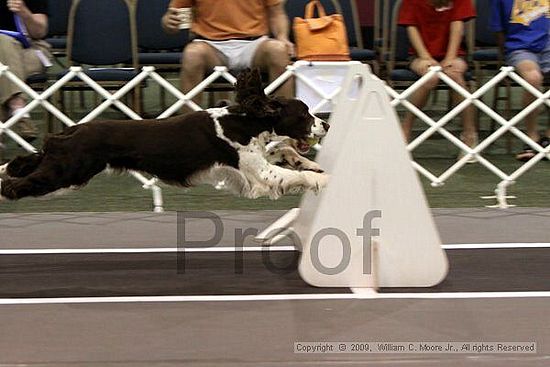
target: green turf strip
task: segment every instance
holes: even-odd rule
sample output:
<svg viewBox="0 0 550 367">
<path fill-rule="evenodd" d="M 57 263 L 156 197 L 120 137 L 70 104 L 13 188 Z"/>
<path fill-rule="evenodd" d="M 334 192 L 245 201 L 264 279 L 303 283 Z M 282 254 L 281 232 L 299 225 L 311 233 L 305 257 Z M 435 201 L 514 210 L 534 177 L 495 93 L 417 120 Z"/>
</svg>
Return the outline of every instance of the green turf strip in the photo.
<svg viewBox="0 0 550 367">
<path fill-rule="evenodd" d="M 28 198 L 15 202 L 0 202 L 0 212 L 90 211 L 147 211 L 152 209 L 152 197 L 150 191 L 142 189 L 140 183 L 132 177 L 124 174 L 101 174 L 82 189 L 64 195 L 41 198 Z M 236 197 L 226 192 L 216 190 L 208 186 L 203 186 L 191 189 L 182 189 L 162 185 L 166 210 L 214 210 L 235 209 L 246 210 L 269 209 L 285 209 L 298 206 L 300 195 L 288 195 L 274 201 L 267 199 L 257 199 L 253 200 Z M 431 207 L 480 207 L 494 202 L 480 199 L 480 196 L 491 195 L 500 179 L 478 164 L 472 164 L 464 167 L 451 177 L 447 183 L 441 187 L 432 187 L 426 179 L 422 180 Z M 540 162 L 530 171 L 519 179 L 517 183 L 510 188 L 510 194 L 517 195 L 518 199 L 510 201 L 519 206 L 550 206 L 550 162 Z M 454 161 L 449 158 L 421 158 L 417 161 L 436 174 L 442 173 L 445 168 L 450 166 Z M 520 165 L 510 155 L 490 155 L 486 157 L 507 173 L 511 172 Z"/>
</svg>

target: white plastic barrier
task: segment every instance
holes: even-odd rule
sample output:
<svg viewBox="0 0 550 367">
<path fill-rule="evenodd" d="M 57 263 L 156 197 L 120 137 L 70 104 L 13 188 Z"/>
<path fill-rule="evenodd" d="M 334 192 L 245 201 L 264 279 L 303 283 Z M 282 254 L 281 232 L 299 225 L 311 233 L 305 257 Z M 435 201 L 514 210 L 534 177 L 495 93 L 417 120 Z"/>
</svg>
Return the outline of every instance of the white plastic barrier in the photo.
<svg viewBox="0 0 550 367">
<path fill-rule="evenodd" d="M 391 106 L 401 105 L 410 110 L 430 127 L 408 145 L 407 150 L 413 151 L 436 131 L 467 154 L 440 175 L 436 176 L 417 162 L 412 162 L 415 169 L 421 174 L 430 180 L 433 186 L 439 186 L 443 184 L 464 165 L 470 156 L 475 156 L 478 162 L 501 179 L 495 190 L 497 203 L 494 207 L 505 208 L 511 206 L 507 201 L 507 188 L 542 159 L 550 154 L 550 147 L 544 149 L 514 126 L 531 112 L 543 104 L 550 106 L 550 90 L 542 93 L 531 86 L 514 72 L 512 67 L 503 67 L 499 73 L 479 89 L 471 93 L 455 83 L 437 67 L 432 67 L 430 72 L 400 94 L 388 86 L 384 87 L 392 99 Z M 71 67 L 68 73 L 41 93 L 35 91 L 9 71 L 9 67 L 0 63 L 0 78 L 5 77 L 15 83 L 33 100 L 16 115 L 0 123 L 0 134 L 5 134 L 28 152 L 35 152 L 36 148 L 24 140 L 11 129 L 23 115 L 40 105 L 62 122 L 68 126 L 93 120 L 110 106 L 115 106 L 131 119 L 142 119 L 133 110 L 119 100 L 146 79 L 152 79 L 178 99 L 177 101 L 157 117 L 162 118 L 173 116 L 184 104 L 195 110 L 202 109 L 191 100 L 220 77 L 233 84 L 237 79 L 222 66 L 215 67 L 214 72 L 190 91 L 186 95 L 158 74 L 153 67 L 143 67 L 141 72 L 122 88 L 114 93 L 110 93 L 83 73 L 81 67 Z M 285 72 L 264 89 L 269 95 L 290 78 L 295 77 L 313 96 L 318 95 L 318 103 L 310 108 L 313 113 L 333 107 L 340 91 L 338 87 L 327 91 L 325 87 L 316 82 L 316 77 L 309 72 L 301 72 L 306 68 L 310 71 L 316 67 L 325 68 L 332 65 L 340 71 L 342 66 L 353 67 L 357 62 L 340 63 L 312 62 L 299 61 L 289 66 Z M 430 79 L 433 75 L 437 75 L 441 80 L 463 96 L 465 100 L 446 113 L 441 119 L 435 121 L 413 105 L 407 99 L 413 92 Z M 104 98 L 103 102 L 79 121 L 74 121 L 48 101 L 52 95 L 75 77 L 80 79 Z M 445 125 L 459 114 L 468 104 L 473 104 L 502 126 L 474 148 L 469 147 L 445 129 Z M 480 154 L 485 149 L 508 130 L 539 153 L 535 157 L 510 174 L 504 172 Z M 504 119 L 501 115 L 482 102 L 480 98 L 505 78 L 510 78 L 537 97 L 535 101 L 509 120 Z M 141 182 L 144 188 L 152 190 L 155 211 L 162 211 L 163 207 L 161 190 L 158 186 L 156 178 L 148 178 L 137 172 L 132 172 L 133 176 Z"/>
<path fill-rule="evenodd" d="M 299 209 L 294 209 L 256 238 L 262 242 L 271 243 L 285 236 L 291 236 L 301 248 L 299 271 L 303 279 L 312 285 L 323 287 L 375 288 L 382 287 L 428 287 L 436 285 L 444 279 L 448 270 L 448 263 L 419 179 L 410 163 L 410 156 L 402 139 L 399 121 L 381 81 L 371 74 L 366 64 L 350 66 L 331 118 L 331 133 L 325 139 L 316 161 L 331 175 L 327 187 L 317 196 L 311 193 L 305 193 Z"/>
</svg>

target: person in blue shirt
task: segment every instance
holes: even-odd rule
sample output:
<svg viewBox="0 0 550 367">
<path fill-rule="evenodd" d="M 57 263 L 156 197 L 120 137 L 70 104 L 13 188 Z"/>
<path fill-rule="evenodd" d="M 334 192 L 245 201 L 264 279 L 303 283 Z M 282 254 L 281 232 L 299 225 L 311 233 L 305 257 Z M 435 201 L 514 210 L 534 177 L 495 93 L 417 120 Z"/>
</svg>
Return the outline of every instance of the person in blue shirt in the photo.
<svg viewBox="0 0 550 367">
<path fill-rule="evenodd" d="M 516 72 L 524 79 L 536 88 L 541 89 L 545 74 L 550 72 L 550 39 L 549 35 L 550 29 L 550 2 L 546 0 L 491 0 L 491 12 L 490 27 L 492 31 L 497 32 L 499 42 L 503 49 L 506 63 L 515 67 Z M 550 143 L 550 129 L 547 130 L 545 136 L 541 137 L 538 130 L 537 119 L 539 111 L 535 110 L 526 117 L 525 123 L 528 136 L 546 148 Z M 526 161 L 535 156 L 536 152 L 527 146 L 515 157 L 519 160 Z M 526 90 L 523 96 L 523 103 L 525 107 L 534 101 L 535 97 Z"/>
</svg>

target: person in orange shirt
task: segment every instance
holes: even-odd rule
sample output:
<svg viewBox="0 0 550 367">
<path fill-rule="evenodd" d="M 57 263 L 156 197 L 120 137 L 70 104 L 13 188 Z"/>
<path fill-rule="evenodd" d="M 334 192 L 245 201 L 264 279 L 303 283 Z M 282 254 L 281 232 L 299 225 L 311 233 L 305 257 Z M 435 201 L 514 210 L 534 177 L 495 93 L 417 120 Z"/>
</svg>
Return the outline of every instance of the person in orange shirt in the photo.
<svg viewBox="0 0 550 367">
<path fill-rule="evenodd" d="M 181 89 L 186 93 L 204 79 L 206 74 L 215 66 L 222 65 L 228 66 L 230 70 L 240 70 L 250 67 L 258 67 L 269 74 L 269 79 L 273 80 L 283 73 L 294 53 L 294 46 L 289 40 L 289 22 L 284 7 L 285 0 L 181 0 L 172 0 L 162 19 L 163 28 L 169 33 L 178 32 L 181 21 L 178 15 L 178 8 L 191 7 L 193 13 L 191 31 L 195 37 L 185 48 L 183 52 L 181 74 Z M 294 93 L 290 81 L 280 87 L 276 93 L 288 98 Z"/>
</svg>

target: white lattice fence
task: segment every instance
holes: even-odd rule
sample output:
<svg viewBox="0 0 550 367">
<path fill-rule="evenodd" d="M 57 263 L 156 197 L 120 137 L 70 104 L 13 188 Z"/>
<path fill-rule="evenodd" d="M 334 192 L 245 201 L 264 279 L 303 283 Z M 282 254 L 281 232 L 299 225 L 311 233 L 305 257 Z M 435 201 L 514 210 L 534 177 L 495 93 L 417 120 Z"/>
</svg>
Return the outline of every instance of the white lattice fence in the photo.
<svg viewBox="0 0 550 367">
<path fill-rule="evenodd" d="M 433 186 L 440 186 L 465 165 L 470 157 L 474 156 L 478 162 L 501 179 L 495 191 L 497 202 L 496 207 L 503 208 L 510 206 L 507 202 L 507 187 L 535 165 L 546 155 L 550 157 L 550 147 L 543 148 L 514 126 L 531 112 L 543 104 L 550 106 L 550 90 L 543 93 L 534 88 L 514 72 L 512 67 L 503 67 L 500 72 L 480 88 L 471 93 L 457 84 L 441 71 L 441 67 L 432 67 L 428 73 L 400 94 L 388 86 L 386 88 L 394 107 L 401 105 L 411 111 L 429 127 L 407 146 L 411 152 L 432 135 L 437 132 L 467 154 L 438 176 L 413 160 L 412 164 L 418 172 L 429 179 Z M 157 73 L 153 67 L 143 67 L 141 72 L 118 91 L 110 93 L 86 75 L 81 67 L 71 67 L 68 73 L 54 83 L 41 93 L 35 91 L 9 71 L 9 67 L 0 64 L 0 77 L 6 77 L 21 88 L 32 100 L 17 114 L 0 123 L 0 134 L 5 134 L 28 152 L 36 152 L 36 148 L 27 142 L 11 129 L 25 115 L 40 105 L 67 126 L 88 122 L 96 118 L 110 106 L 117 108 L 131 119 L 140 120 L 140 116 L 120 100 L 124 96 L 147 79 L 153 80 L 176 98 L 176 102 L 160 114 L 159 118 L 169 117 L 177 112 L 185 105 L 194 110 L 201 110 L 201 107 L 194 103 L 192 99 L 221 77 L 233 84 L 237 79 L 223 66 L 216 67 L 210 75 L 189 92 L 185 94 Z M 435 75 L 465 98 L 436 122 L 406 99 L 406 98 Z M 48 101 L 53 94 L 75 78 L 80 79 L 104 99 L 102 103 L 77 122 L 73 120 Z M 475 147 L 470 148 L 446 129 L 445 125 L 460 114 L 471 103 L 502 126 Z M 508 130 L 539 153 L 512 173 L 507 174 L 483 156 L 481 153 Z M 536 100 L 508 121 L 484 103 L 480 98 L 506 78 L 510 78 L 536 96 Z M 314 106 L 309 106 L 314 114 L 328 104 L 332 104 L 340 91 L 338 86 L 328 91 L 318 86 L 314 80 L 300 72 L 305 68 L 332 65 L 341 68 L 345 63 L 298 62 L 288 66 L 286 71 L 264 90 L 269 95 L 292 76 L 317 95 L 319 100 Z M 141 184 L 143 188 L 151 190 L 153 196 L 154 210 L 158 212 L 163 211 L 162 193 L 156 178 L 145 176 L 137 172 L 130 172 Z"/>
<path fill-rule="evenodd" d="M 499 73 L 472 94 L 463 88 L 441 71 L 441 67 L 431 67 L 429 72 L 400 94 L 391 88 L 387 87 L 388 94 L 393 98 L 391 104 L 395 107 L 400 104 L 411 111 L 430 127 L 408 145 L 408 150 L 412 151 L 437 131 L 453 144 L 466 153 L 464 156 L 440 175 L 438 177 L 413 160 L 413 165 L 419 172 L 430 180 L 433 186 L 440 186 L 467 163 L 468 159 L 472 156 L 481 164 L 501 179 L 495 190 L 495 196 L 487 196 L 483 198 L 496 198 L 498 203 L 492 207 L 505 208 L 511 206 L 507 201 L 507 187 L 512 184 L 521 176 L 550 153 L 550 147 L 543 148 L 515 126 L 543 103 L 550 107 L 550 90 L 542 93 L 528 83 L 514 72 L 514 67 L 502 67 Z M 465 99 L 437 121 L 435 121 L 409 102 L 407 98 L 424 83 L 431 79 L 435 75 Z M 472 149 L 444 128 L 447 123 L 457 116 L 467 107 L 472 104 L 495 121 L 502 125 Z M 536 98 L 533 102 L 509 120 L 507 120 L 480 100 L 483 95 L 503 81 L 506 78 L 510 78 L 535 96 Z M 534 157 L 510 174 L 506 173 L 484 157 L 481 153 L 499 138 L 509 131 L 538 153 Z"/>
</svg>

